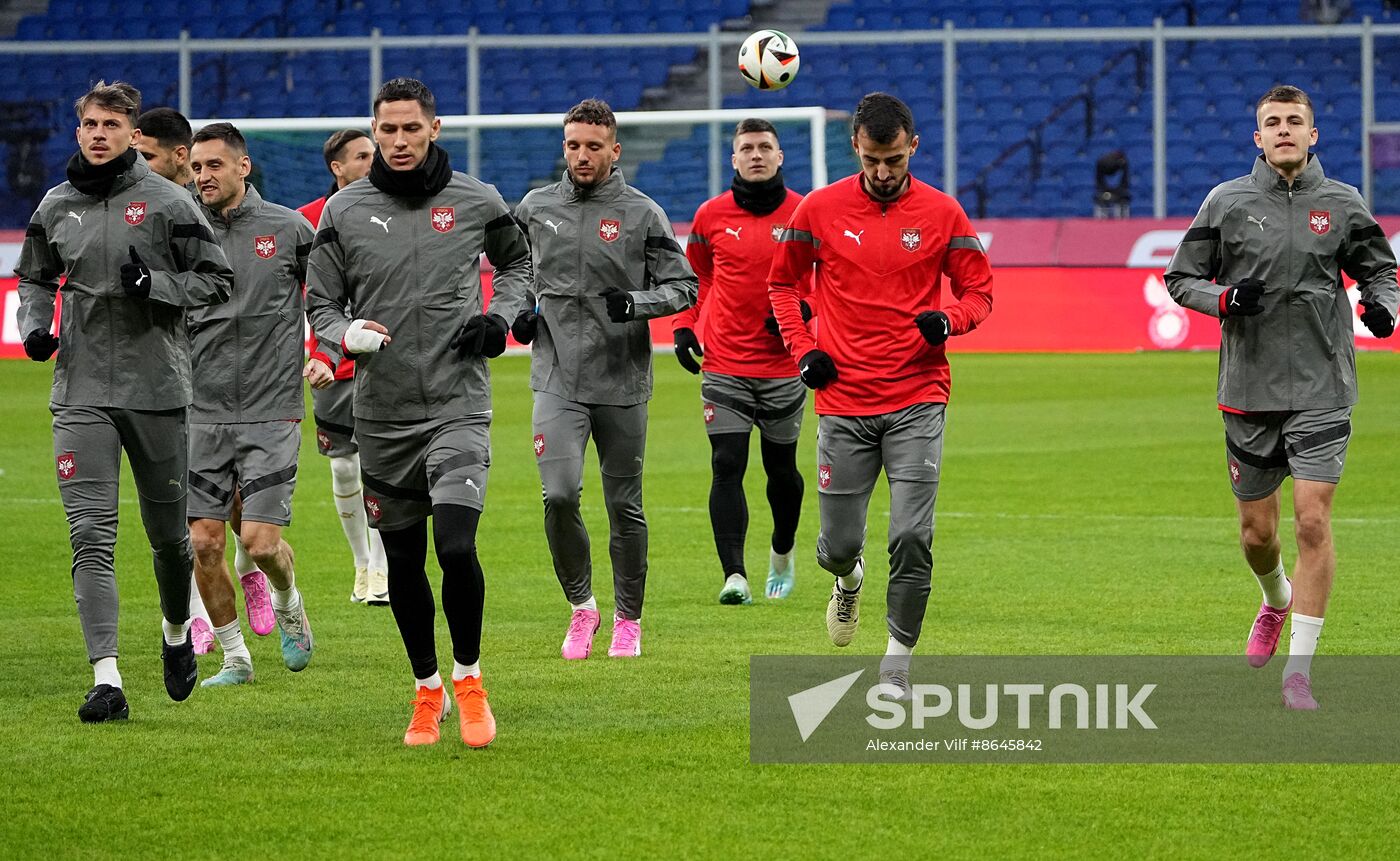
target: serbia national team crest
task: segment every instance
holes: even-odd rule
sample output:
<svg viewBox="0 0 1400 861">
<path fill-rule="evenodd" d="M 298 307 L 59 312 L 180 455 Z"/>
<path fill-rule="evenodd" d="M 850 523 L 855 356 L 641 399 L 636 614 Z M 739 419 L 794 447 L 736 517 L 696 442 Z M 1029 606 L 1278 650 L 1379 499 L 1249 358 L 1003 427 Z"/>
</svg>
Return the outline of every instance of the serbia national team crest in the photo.
<svg viewBox="0 0 1400 861">
<path fill-rule="evenodd" d="M 328 434 L 323 429 L 317 428 L 316 435 L 319 451 L 324 454 L 332 449 L 332 442 Z"/>
<path fill-rule="evenodd" d="M 537 458 L 542 456 L 545 451 L 545 438 L 543 434 L 538 434 L 534 436 L 533 444 L 535 455 Z"/>
<path fill-rule="evenodd" d="M 124 218 L 127 223 L 133 226 L 141 224 L 146 216 L 147 210 L 147 203 L 134 201 L 128 203 L 124 210 Z"/>
<path fill-rule="evenodd" d="M 380 520 L 382 516 L 382 511 L 380 503 L 376 497 L 364 495 L 364 504 L 367 514 L 376 521 Z"/>
<path fill-rule="evenodd" d="M 1316 235 L 1324 235 L 1328 233 L 1330 229 L 1330 211 L 1309 211 L 1309 227 Z"/>
<path fill-rule="evenodd" d="M 254 250 L 258 257 L 265 259 L 270 259 L 276 255 L 276 242 L 275 235 L 270 235 L 266 236 L 256 236 L 254 242 Z"/>
<path fill-rule="evenodd" d="M 431 224 L 434 230 L 441 233 L 447 233 L 451 231 L 455 225 L 455 212 L 453 207 L 434 207 L 431 211 Z"/>
<path fill-rule="evenodd" d="M 771 224 L 771 234 L 773 242 L 777 242 L 781 241 L 781 236 L 786 226 L 782 224 Z"/>
<path fill-rule="evenodd" d="M 56 463 L 58 475 L 61 480 L 68 480 L 72 478 L 76 475 L 76 461 L 74 452 L 65 452 L 57 456 Z"/>
<path fill-rule="evenodd" d="M 709 403 L 705 403 L 703 406 L 703 410 L 704 420 L 706 424 L 712 424 L 715 418 L 715 409 L 713 404 Z"/>
<path fill-rule="evenodd" d="M 601 219 L 599 225 L 599 235 L 602 240 L 610 243 L 616 240 L 620 235 L 620 221 L 611 219 Z"/>
<path fill-rule="evenodd" d="M 1241 479 L 1241 469 L 1239 464 L 1235 459 L 1231 458 L 1228 462 L 1229 470 L 1232 483 L 1238 485 Z"/>
<path fill-rule="evenodd" d="M 818 477 L 820 489 L 826 489 L 830 486 L 832 479 L 832 468 L 830 464 L 819 464 Z"/>
<path fill-rule="evenodd" d="M 920 247 L 921 243 L 921 236 L 920 229 L 916 228 L 902 228 L 900 232 L 900 243 L 904 249 L 911 252 L 917 251 Z"/>
</svg>

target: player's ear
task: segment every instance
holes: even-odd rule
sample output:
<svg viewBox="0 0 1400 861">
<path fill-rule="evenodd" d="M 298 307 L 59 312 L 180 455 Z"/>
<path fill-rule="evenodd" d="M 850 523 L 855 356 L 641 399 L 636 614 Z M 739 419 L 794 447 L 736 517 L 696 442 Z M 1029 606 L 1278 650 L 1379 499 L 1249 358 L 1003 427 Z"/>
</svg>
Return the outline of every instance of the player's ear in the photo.
<svg viewBox="0 0 1400 861">
<path fill-rule="evenodd" d="M 430 141 L 435 141 L 439 136 L 441 128 L 441 121 L 440 117 L 434 117 L 431 127 Z"/>
</svg>

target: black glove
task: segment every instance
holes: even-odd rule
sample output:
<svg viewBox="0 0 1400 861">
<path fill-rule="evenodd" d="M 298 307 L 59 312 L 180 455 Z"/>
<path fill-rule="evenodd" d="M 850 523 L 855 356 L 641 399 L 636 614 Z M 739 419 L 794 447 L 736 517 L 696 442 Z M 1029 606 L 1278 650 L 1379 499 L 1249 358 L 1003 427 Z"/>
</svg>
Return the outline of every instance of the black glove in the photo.
<svg viewBox="0 0 1400 861">
<path fill-rule="evenodd" d="M 932 346 L 938 346 L 944 344 L 950 335 L 951 330 L 949 318 L 941 311 L 924 311 L 916 316 L 914 321 L 924 339 Z"/>
<path fill-rule="evenodd" d="M 802 356 L 798 363 L 800 373 L 802 381 L 808 388 L 817 389 L 823 388 L 838 379 L 837 368 L 829 355 L 820 349 L 813 349 Z"/>
<path fill-rule="evenodd" d="M 775 315 L 770 311 L 769 315 L 765 318 L 764 323 L 765 328 L 769 333 L 775 337 L 781 337 L 781 332 L 780 327 Z M 812 311 L 809 304 L 804 300 L 800 300 L 800 307 L 803 323 L 809 322 L 812 316 Z"/>
<path fill-rule="evenodd" d="M 1360 304 L 1361 310 L 1360 319 L 1369 331 L 1377 338 L 1388 338 L 1394 333 L 1395 321 L 1382 305 L 1362 300 Z"/>
<path fill-rule="evenodd" d="M 688 328 L 679 328 L 674 331 L 673 338 L 675 346 L 675 354 L 681 366 L 692 374 L 699 374 L 701 369 L 694 357 L 703 357 L 703 351 L 692 329 Z"/>
<path fill-rule="evenodd" d="M 44 329 L 36 329 L 26 336 L 23 343 L 23 347 L 26 354 L 32 361 L 41 362 L 48 360 L 56 351 L 59 345 L 59 339 Z"/>
<path fill-rule="evenodd" d="M 510 328 L 511 333 L 517 342 L 524 344 L 529 344 L 533 341 L 537 334 L 539 315 L 535 310 L 527 308 L 521 311 Z"/>
<path fill-rule="evenodd" d="M 151 270 L 142 262 L 133 245 L 129 247 L 130 262 L 122 264 L 120 268 L 120 275 L 122 290 L 130 297 L 145 298 L 149 296 L 151 285 Z"/>
<path fill-rule="evenodd" d="M 466 358 L 478 356 L 493 358 L 502 354 L 506 345 L 506 337 L 509 327 L 505 320 L 498 315 L 478 314 L 467 320 L 449 342 L 449 348 L 456 350 L 459 356 Z"/>
<path fill-rule="evenodd" d="M 1261 313 L 1263 309 L 1261 302 L 1265 287 L 1264 282 L 1258 279 L 1247 278 L 1240 281 L 1227 291 L 1225 307 L 1226 316 L 1252 316 Z"/>
<path fill-rule="evenodd" d="M 633 319 L 635 308 L 630 292 L 613 287 L 599 295 L 605 300 L 609 318 L 616 323 L 623 323 Z"/>
</svg>

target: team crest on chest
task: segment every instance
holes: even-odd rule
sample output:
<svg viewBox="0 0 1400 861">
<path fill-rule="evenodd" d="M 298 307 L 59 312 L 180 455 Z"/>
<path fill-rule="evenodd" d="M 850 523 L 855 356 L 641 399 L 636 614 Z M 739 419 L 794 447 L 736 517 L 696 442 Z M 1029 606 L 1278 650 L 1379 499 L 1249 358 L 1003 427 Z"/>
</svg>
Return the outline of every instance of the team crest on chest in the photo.
<svg viewBox="0 0 1400 861">
<path fill-rule="evenodd" d="M 141 224 L 143 222 L 147 212 L 147 205 L 145 201 L 140 202 L 134 201 L 129 203 L 125 206 L 124 213 L 124 218 L 127 223 L 133 226 Z"/>
<path fill-rule="evenodd" d="M 921 233 L 919 228 L 902 228 L 900 231 L 900 243 L 903 248 L 910 252 L 917 251 L 921 245 Z"/>
<path fill-rule="evenodd" d="M 276 242 L 275 235 L 270 235 L 266 236 L 257 236 L 254 240 L 254 250 L 258 257 L 265 259 L 270 259 L 276 255 Z"/>
<path fill-rule="evenodd" d="M 602 240 L 610 243 L 616 240 L 620 235 L 620 221 L 612 219 L 600 219 L 599 228 L 599 235 Z"/>
<path fill-rule="evenodd" d="M 1320 236 L 1328 233 L 1330 229 L 1330 211 L 1309 211 L 1309 227 L 1311 231 Z"/>
<path fill-rule="evenodd" d="M 56 461 L 57 471 L 60 479 L 65 481 L 70 479 L 76 475 L 76 460 L 74 452 L 65 452 L 57 456 Z"/>
<path fill-rule="evenodd" d="M 431 224 L 434 230 L 441 233 L 447 233 L 451 231 L 455 225 L 455 212 L 453 207 L 434 207 L 431 211 Z"/>
<path fill-rule="evenodd" d="M 781 224 L 771 224 L 771 237 L 774 242 L 779 242 L 784 229 L 785 229 L 785 225 Z"/>
</svg>

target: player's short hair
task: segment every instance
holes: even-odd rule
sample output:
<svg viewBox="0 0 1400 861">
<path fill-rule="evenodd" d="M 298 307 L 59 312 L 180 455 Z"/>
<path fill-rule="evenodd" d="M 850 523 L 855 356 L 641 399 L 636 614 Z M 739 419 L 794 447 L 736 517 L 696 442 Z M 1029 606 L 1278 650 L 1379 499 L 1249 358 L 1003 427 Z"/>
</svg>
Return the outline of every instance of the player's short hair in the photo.
<svg viewBox="0 0 1400 861">
<path fill-rule="evenodd" d="M 158 107 L 146 111 L 140 115 L 135 124 L 136 128 L 142 132 L 143 136 L 156 139 L 164 146 L 172 149 L 178 146 L 192 147 L 193 141 L 192 127 L 186 118 L 177 110 L 167 107 Z"/>
<path fill-rule="evenodd" d="M 1257 101 L 1255 111 L 1256 115 L 1263 106 L 1270 102 L 1276 102 L 1295 103 L 1303 105 L 1308 109 L 1309 115 L 1315 117 L 1315 113 L 1312 101 L 1306 92 L 1296 86 L 1288 85 L 1276 85 L 1269 90 Z"/>
<path fill-rule="evenodd" d="M 572 123 L 583 123 L 602 126 L 615 130 L 617 126 L 616 117 L 609 104 L 601 99 L 591 98 L 579 102 L 566 113 L 562 124 L 566 126 Z"/>
<path fill-rule="evenodd" d="M 117 113 L 125 113 L 134 128 L 140 110 L 141 94 L 133 85 L 120 81 L 115 81 L 109 84 L 102 79 L 86 93 L 74 102 L 76 116 L 81 120 L 86 110 L 91 106 L 95 105 L 103 109 Z"/>
<path fill-rule="evenodd" d="M 332 162 L 341 160 L 346 146 L 350 143 L 361 138 L 370 138 L 369 134 L 359 129 L 344 129 L 334 133 L 328 138 L 323 147 L 323 156 L 328 172 L 331 168 Z"/>
<path fill-rule="evenodd" d="M 875 92 L 865 95 L 858 104 L 852 116 L 852 135 L 857 137 L 862 128 L 873 142 L 884 145 L 892 143 L 903 129 L 911 139 L 915 134 L 913 115 L 909 107 L 899 98 L 884 92 Z"/>
<path fill-rule="evenodd" d="M 772 123 L 762 118 L 750 117 L 742 120 L 735 127 L 734 136 L 735 140 L 741 135 L 751 133 L 768 133 L 778 138 L 777 130 Z"/>
<path fill-rule="evenodd" d="M 240 131 L 233 124 L 226 122 L 217 122 L 205 126 L 193 135 L 193 144 L 209 141 L 221 141 L 240 156 L 248 156 L 248 150 L 246 140 Z"/>
<path fill-rule="evenodd" d="M 382 103 L 394 101 L 416 101 L 421 107 L 425 115 L 430 119 L 436 117 L 436 102 L 434 94 L 424 83 L 416 79 L 405 77 L 399 77 L 386 82 L 379 88 L 373 103 L 373 114 L 377 117 L 378 109 Z"/>
</svg>

